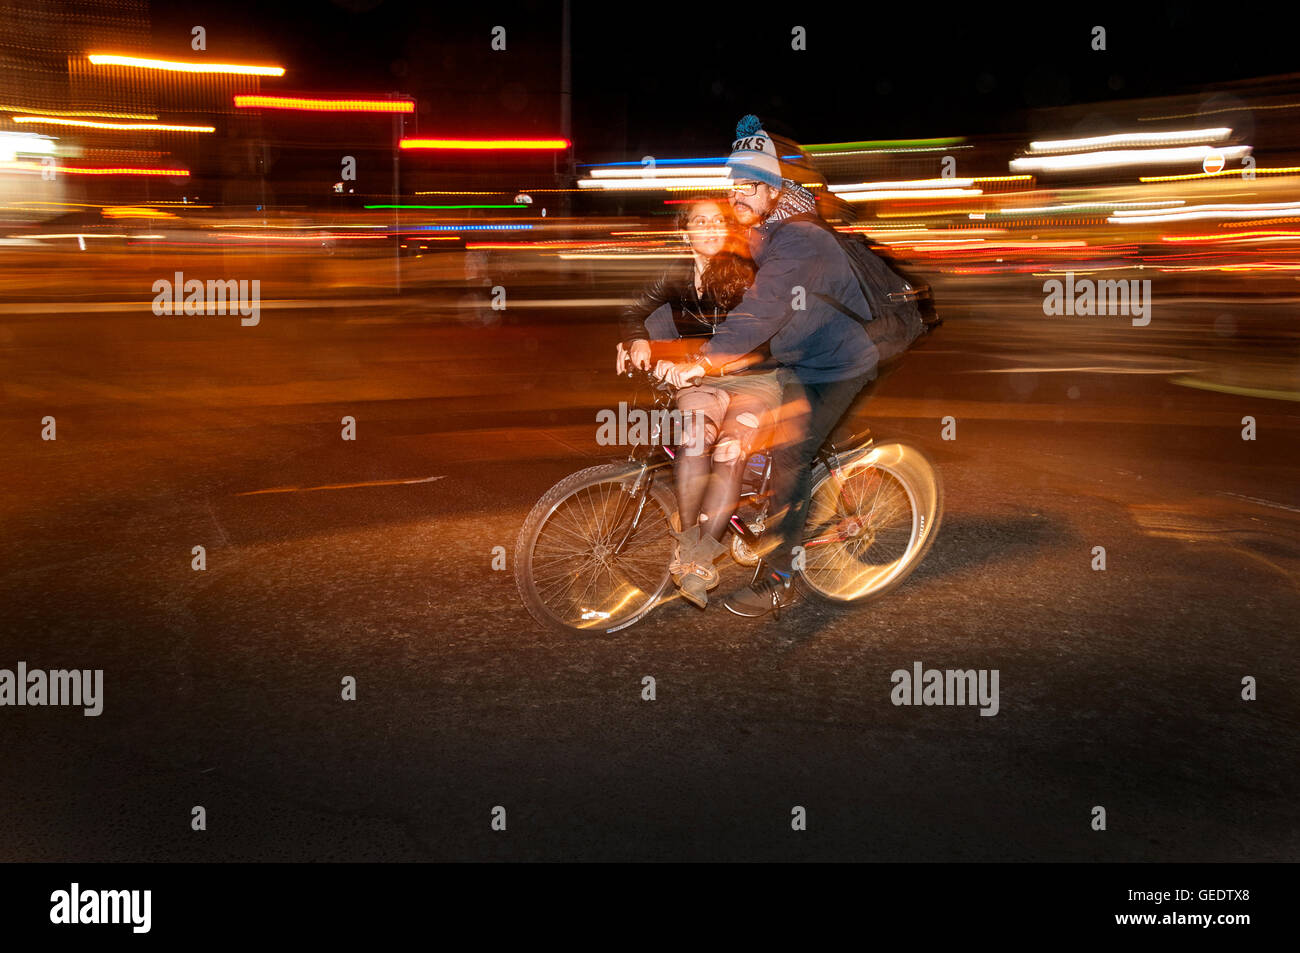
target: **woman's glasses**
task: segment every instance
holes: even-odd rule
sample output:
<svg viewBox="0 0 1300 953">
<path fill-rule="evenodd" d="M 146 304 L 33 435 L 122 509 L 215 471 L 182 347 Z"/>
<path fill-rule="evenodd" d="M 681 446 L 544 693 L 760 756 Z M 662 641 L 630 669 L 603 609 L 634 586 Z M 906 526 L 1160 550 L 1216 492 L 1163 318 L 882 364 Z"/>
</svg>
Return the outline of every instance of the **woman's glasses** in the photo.
<svg viewBox="0 0 1300 953">
<path fill-rule="evenodd" d="M 712 217 L 698 216 L 689 219 L 687 222 L 688 227 L 693 229 L 712 228 L 725 228 L 727 224 L 727 219 L 720 215 Z"/>
</svg>

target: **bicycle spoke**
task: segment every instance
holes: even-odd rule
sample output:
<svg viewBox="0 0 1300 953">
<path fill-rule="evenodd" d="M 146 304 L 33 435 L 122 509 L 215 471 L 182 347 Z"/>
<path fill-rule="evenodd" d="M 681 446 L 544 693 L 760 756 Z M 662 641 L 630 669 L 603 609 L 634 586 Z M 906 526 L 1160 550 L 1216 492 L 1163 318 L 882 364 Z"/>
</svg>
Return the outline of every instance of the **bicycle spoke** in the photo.
<svg viewBox="0 0 1300 953">
<path fill-rule="evenodd" d="M 578 521 L 571 509 L 558 508 L 552 515 L 552 520 L 547 523 L 547 528 L 563 529 L 585 543 L 589 543 L 590 539 L 583 526 Z M 559 520 L 567 520 L 572 528 L 560 525 Z"/>
<path fill-rule="evenodd" d="M 581 487 L 556 505 L 538 532 L 533 544 L 531 578 L 534 592 L 555 618 L 579 629 L 597 619 L 599 624 L 613 624 L 627 614 L 644 611 L 645 601 L 659 591 L 666 576 L 671 547 L 668 515 L 653 494 L 646 501 L 635 527 L 631 521 L 637 517 L 637 498 L 628 494 L 626 480 L 609 479 Z M 615 555 L 611 547 L 622 542 L 621 550 Z"/>
<path fill-rule="evenodd" d="M 804 531 L 804 577 L 821 591 L 837 598 L 852 598 L 885 583 L 907 560 L 913 541 L 912 501 L 903 485 L 892 472 L 873 466 L 864 466 L 843 475 L 842 482 L 830 479 L 824 480 L 812 498 Z"/>
</svg>

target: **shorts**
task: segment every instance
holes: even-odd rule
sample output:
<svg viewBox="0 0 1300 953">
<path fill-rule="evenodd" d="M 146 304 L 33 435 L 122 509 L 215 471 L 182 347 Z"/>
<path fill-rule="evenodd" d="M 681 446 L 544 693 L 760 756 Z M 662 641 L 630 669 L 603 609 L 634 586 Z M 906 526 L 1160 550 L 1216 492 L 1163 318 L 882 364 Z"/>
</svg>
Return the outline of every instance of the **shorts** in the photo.
<svg viewBox="0 0 1300 953">
<path fill-rule="evenodd" d="M 782 396 L 782 385 L 776 370 L 714 378 L 706 378 L 707 382 L 679 390 L 677 397 L 677 408 L 683 415 L 694 414 L 704 417 L 711 425 L 715 435 L 730 431 L 739 438 L 746 453 L 767 439 L 774 427 Z"/>
</svg>

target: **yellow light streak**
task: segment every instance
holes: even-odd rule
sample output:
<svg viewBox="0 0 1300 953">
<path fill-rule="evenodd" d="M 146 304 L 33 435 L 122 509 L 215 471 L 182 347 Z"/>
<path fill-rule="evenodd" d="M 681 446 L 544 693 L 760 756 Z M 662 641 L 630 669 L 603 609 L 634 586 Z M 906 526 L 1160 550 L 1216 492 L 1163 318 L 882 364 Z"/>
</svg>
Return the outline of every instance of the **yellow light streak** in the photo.
<svg viewBox="0 0 1300 953">
<path fill-rule="evenodd" d="M 87 59 L 94 65 L 105 66 L 118 66 L 204 74 L 209 73 L 240 75 L 283 76 L 285 71 L 282 67 L 244 64 L 210 63 L 202 63 L 175 61 L 111 54 L 90 54 Z"/>
</svg>

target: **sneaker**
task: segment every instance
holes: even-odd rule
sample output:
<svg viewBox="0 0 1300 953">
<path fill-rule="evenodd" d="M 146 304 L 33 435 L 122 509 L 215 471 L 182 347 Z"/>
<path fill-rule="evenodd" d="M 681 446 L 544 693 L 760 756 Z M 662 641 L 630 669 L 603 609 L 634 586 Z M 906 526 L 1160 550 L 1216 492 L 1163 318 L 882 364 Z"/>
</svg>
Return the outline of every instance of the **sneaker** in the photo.
<svg viewBox="0 0 1300 953">
<path fill-rule="evenodd" d="M 683 597 L 703 610 L 708 604 L 707 592 L 719 585 L 720 575 L 713 561 L 729 550 L 703 531 L 697 524 L 680 533 L 671 531 L 678 544 L 669 567 L 674 582 L 679 588 Z"/>
<path fill-rule="evenodd" d="M 739 616 L 750 618 L 758 618 L 770 612 L 779 620 L 781 608 L 792 604 L 798 599 L 791 575 L 771 570 L 752 584 L 736 591 L 726 598 L 724 604 L 727 610 Z"/>
</svg>

